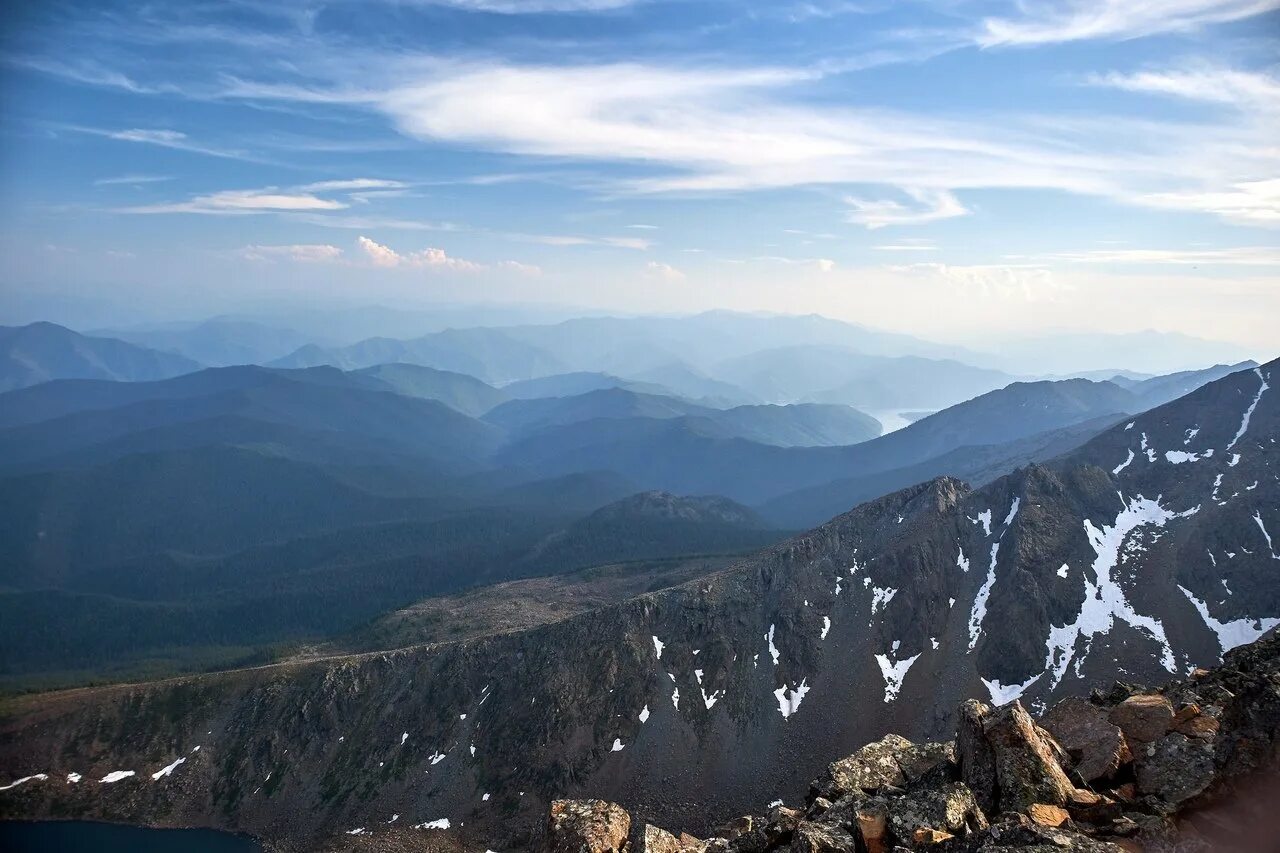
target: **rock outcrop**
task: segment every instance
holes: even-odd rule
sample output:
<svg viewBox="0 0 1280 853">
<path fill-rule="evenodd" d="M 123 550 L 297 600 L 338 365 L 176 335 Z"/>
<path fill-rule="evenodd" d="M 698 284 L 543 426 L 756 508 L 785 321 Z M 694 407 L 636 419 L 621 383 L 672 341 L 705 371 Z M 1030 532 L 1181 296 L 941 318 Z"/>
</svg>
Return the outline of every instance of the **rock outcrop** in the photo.
<svg viewBox="0 0 1280 853">
<path fill-rule="evenodd" d="M 1037 723 L 1017 699 L 996 709 L 970 699 L 960 707 L 956 742 L 916 744 L 892 733 L 831 764 L 812 785 L 802 809 L 774 803 L 766 815 L 745 815 L 723 824 L 704 841 L 649 826 L 625 848 L 630 853 L 880 853 L 921 849 L 950 853 L 1014 850 L 1094 853 L 1149 850 L 1206 853 L 1217 850 L 1258 851 L 1269 849 L 1241 839 L 1279 837 L 1280 816 L 1258 808 L 1256 800 L 1280 789 L 1280 638 L 1271 638 L 1229 653 L 1223 666 L 1213 672 L 1197 670 L 1191 679 L 1151 690 L 1118 684 L 1109 692 L 1062 700 Z M 557 814 L 625 815 L 621 808 L 594 800 L 575 804 L 555 803 L 544 844 L 545 853 L 621 853 L 617 833 L 596 844 L 583 844 L 581 830 L 567 826 Z M 1257 825 L 1237 826 L 1234 816 L 1243 809 Z M 615 827 L 628 821 L 613 817 Z"/>
</svg>

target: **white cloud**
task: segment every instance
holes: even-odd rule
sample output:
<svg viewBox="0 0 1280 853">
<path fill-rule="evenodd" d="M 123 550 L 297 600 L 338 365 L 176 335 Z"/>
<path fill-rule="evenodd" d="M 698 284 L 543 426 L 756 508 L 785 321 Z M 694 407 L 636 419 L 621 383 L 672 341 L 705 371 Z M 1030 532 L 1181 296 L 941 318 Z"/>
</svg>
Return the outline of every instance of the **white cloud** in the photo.
<svg viewBox="0 0 1280 853">
<path fill-rule="evenodd" d="M 173 176 L 161 175 L 135 174 L 127 174 L 96 179 L 93 183 L 97 186 L 126 185 L 136 185 L 162 182 L 173 180 Z"/>
<path fill-rule="evenodd" d="M 1039 265 L 954 265 L 942 263 L 917 263 L 906 265 L 896 265 L 888 267 L 890 271 L 921 278 L 937 280 L 948 283 L 964 294 L 976 298 L 1018 299 L 1030 302 L 1049 301 L 1056 299 L 1062 287 L 1055 279 L 1051 271 Z"/>
<path fill-rule="evenodd" d="M 357 238 L 357 244 L 375 266 L 390 267 L 398 266 L 403 260 L 402 256 L 390 248 L 362 235 Z"/>
<path fill-rule="evenodd" d="M 881 251 L 936 251 L 937 247 L 933 245 L 921 243 L 896 243 L 894 244 L 885 244 L 872 246 L 873 249 Z"/>
<path fill-rule="evenodd" d="M 641 0 L 410 0 L 422 5 L 442 6 L 471 11 L 516 15 L 521 14 L 556 13 L 580 13 L 616 10 L 637 4 Z"/>
<path fill-rule="evenodd" d="M 293 244 L 291 245 L 249 245 L 240 250 L 239 254 L 246 259 L 262 261 L 287 260 L 310 263 L 339 261 L 342 257 L 344 252 L 336 246 L 325 244 Z"/>
<path fill-rule="evenodd" d="M 646 266 L 647 271 L 652 275 L 668 280 L 673 281 L 683 280 L 686 277 L 684 272 L 666 263 L 655 261 L 649 261 Z"/>
<path fill-rule="evenodd" d="M 242 190 L 224 191 L 195 197 L 186 202 L 136 206 L 116 209 L 120 212 L 140 214 L 182 213 L 212 214 L 219 215 L 267 213 L 285 211 L 313 211 L 336 210 L 348 207 L 345 203 L 329 199 L 324 199 L 309 193 L 285 192 L 268 190 Z"/>
<path fill-rule="evenodd" d="M 851 207 L 846 216 L 849 222 L 863 225 L 869 229 L 875 229 L 887 226 L 919 224 L 967 215 L 969 212 L 950 191 L 909 188 L 903 190 L 916 204 L 911 207 L 894 200 L 870 200 L 848 196 L 843 200 Z"/>
<path fill-rule="evenodd" d="M 1149 206 L 1211 213 L 1223 219 L 1237 224 L 1270 227 L 1280 227 L 1280 179 L 1236 183 L 1228 189 L 1213 191 L 1155 193 L 1140 197 L 1139 201 Z"/>
<path fill-rule="evenodd" d="M 362 190 L 401 189 L 408 187 L 406 183 L 400 181 L 381 179 L 359 178 L 358 179 L 334 180 L 315 182 L 298 187 L 299 191 L 311 192 L 354 191 Z"/>
<path fill-rule="evenodd" d="M 1280 79 L 1271 74 L 1201 64 L 1192 67 L 1143 71 L 1129 74 L 1113 73 L 1088 76 L 1087 80 L 1090 84 L 1146 94 L 1160 94 L 1187 99 L 1228 104 L 1244 109 L 1251 108 L 1280 113 Z"/>
<path fill-rule="evenodd" d="M 1041 256 L 1045 259 L 1085 263 L 1128 264 L 1217 265 L 1280 266 L 1280 247 L 1233 247 L 1224 249 L 1113 249 L 1058 253 Z"/>
<path fill-rule="evenodd" d="M 975 41 L 982 46 L 1027 46 L 1096 39 L 1124 40 L 1164 33 L 1193 31 L 1207 25 L 1246 19 L 1280 7 L 1280 0 L 1038 0 L 1034 3 L 1018 3 L 1019 17 L 990 17 L 983 20 Z"/>
<path fill-rule="evenodd" d="M 800 267 L 808 267 L 824 273 L 830 272 L 836 268 L 836 261 L 826 258 L 795 258 L 786 256 L 768 255 L 754 257 L 748 260 Z M 731 261 L 735 263 L 745 263 L 745 261 Z"/>
<path fill-rule="evenodd" d="M 445 270 L 457 272 L 477 272 L 490 268 L 483 264 L 451 256 L 442 248 L 430 247 L 414 252 L 402 253 L 362 235 L 357 238 L 357 244 L 374 266 L 388 268 L 395 267 Z M 496 268 L 528 275 L 536 275 L 541 273 L 541 269 L 533 265 L 524 264 L 516 261 L 501 261 Z"/>
<path fill-rule="evenodd" d="M 600 237 L 577 235 L 556 235 L 522 234 L 516 234 L 503 235 L 513 239 L 553 246 L 578 246 L 593 245 L 636 250 L 647 250 L 653 245 L 651 240 L 641 238 L 604 236 Z"/>
</svg>

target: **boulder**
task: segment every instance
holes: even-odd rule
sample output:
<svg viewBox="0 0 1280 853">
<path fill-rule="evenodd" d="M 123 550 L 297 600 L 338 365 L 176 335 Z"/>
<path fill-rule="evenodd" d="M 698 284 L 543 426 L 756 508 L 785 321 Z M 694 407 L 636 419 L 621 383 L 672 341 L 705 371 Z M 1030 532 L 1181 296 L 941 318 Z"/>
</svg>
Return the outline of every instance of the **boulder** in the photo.
<svg viewBox="0 0 1280 853">
<path fill-rule="evenodd" d="M 1109 713 L 1109 720 L 1119 727 L 1131 744 L 1138 743 L 1150 743 L 1165 734 L 1173 725 L 1174 711 L 1172 705 L 1167 698 L 1159 694 L 1137 694 L 1127 698 L 1112 708 Z"/>
<path fill-rule="evenodd" d="M 646 824 L 634 848 L 635 853 L 685 853 L 700 847 L 700 842 L 690 836 L 677 837 L 671 833 L 650 824 Z"/>
<path fill-rule="evenodd" d="M 1214 749 L 1211 742 L 1173 732 L 1142 748 L 1135 759 L 1135 768 L 1138 792 L 1158 797 L 1172 810 L 1207 790 L 1213 782 L 1215 774 Z"/>
<path fill-rule="evenodd" d="M 938 829 L 954 835 L 964 835 L 988 827 L 988 822 L 969 788 L 962 783 L 950 783 L 940 788 L 923 787 L 892 798 L 887 801 L 889 827 L 893 837 L 898 843 L 910 843 L 918 829 Z"/>
<path fill-rule="evenodd" d="M 916 845 L 921 846 L 931 846 L 955 838 L 951 834 L 943 831 L 931 828 L 921 828 L 916 830 L 911 841 Z"/>
<path fill-rule="evenodd" d="M 995 809 L 996 774 L 994 753 L 984 734 L 984 722 L 991 713 L 991 707 L 971 698 L 960 705 L 957 714 L 957 737 L 955 750 L 960 778 L 971 790 L 980 808 L 986 813 L 993 813 Z"/>
<path fill-rule="evenodd" d="M 1049 827 L 1058 827 L 1070 819 L 1070 815 L 1067 810 L 1058 806 L 1040 803 L 1034 803 L 1027 810 L 1028 815 L 1034 823 Z"/>
<path fill-rule="evenodd" d="M 880 740 L 866 745 L 850 756 L 830 764 L 824 776 L 814 782 L 813 788 L 816 794 L 833 800 L 846 793 L 860 791 L 871 793 L 887 785 L 900 786 L 907 782 L 897 758 L 916 748 L 912 742 L 896 734 L 888 734 Z"/>
<path fill-rule="evenodd" d="M 1034 802 L 1060 806 L 1068 802 L 1074 788 L 1055 758 L 1053 749 L 1041 734 L 1020 702 L 1016 700 L 991 713 L 983 722 L 983 733 L 994 755 L 998 806 L 1003 811 L 1025 812 Z"/>
<path fill-rule="evenodd" d="M 854 813 L 854 825 L 858 839 L 861 843 L 861 849 L 869 853 L 888 853 L 889 848 L 888 810 L 883 802 L 873 801 L 860 806 Z"/>
<path fill-rule="evenodd" d="M 1040 721 L 1040 725 L 1049 732 L 1070 756 L 1074 769 L 1085 782 L 1112 778 L 1119 768 L 1133 758 L 1120 728 L 1110 721 L 1105 710 L 1084 699 L 1068 698 L 1055 705 Z"/>
<path fill-rule="evenodd" d="M 618 805 L 601 800 L 585 800 L 556 800 L 552 802 L 544 842 L 544 853 L 625 853 L 631 826 L 630 814 Z"/>
<path fill-rule="evenodd" d="M 858 853 L 857 842 L 851 834 L 841 827 L 804 821 L 797 826 L 793 834 L 790 848 L 793 853 Z"/>
</svg>

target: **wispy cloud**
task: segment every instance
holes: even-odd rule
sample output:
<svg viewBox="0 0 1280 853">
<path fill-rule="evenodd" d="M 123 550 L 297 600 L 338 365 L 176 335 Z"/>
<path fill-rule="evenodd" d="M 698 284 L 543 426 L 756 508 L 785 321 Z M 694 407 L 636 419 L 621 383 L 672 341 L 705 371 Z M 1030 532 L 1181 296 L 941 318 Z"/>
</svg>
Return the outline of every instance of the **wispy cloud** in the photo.
<svg viewBox="0 0 1280 853">
<path fill-rule="evenodd" d="M 315 263 L 334 262 L 342 259 L 343 251 L 338 247 L 327 244 L 291 244 L 289 245 L 251 245 L 243 247 L 238 253 L 244 259 L 259 261 L 277 261 L 284 260 L 307 263 Z"/>
<path fill-rule="evenodd" d="M 917 263 L 906 265 L 896 265 L 888 267 L 890 271 L 921 278 L 939 280 L 974 298 L 1016 299 L 1029 302 L 1051 301 L 1057 298 L 1064 288 L 1049 269 L 1037 264 L 1005 264 L 959 265 L 940 263 Z"/>
<path fill-rule="evenodd" d="M 1205 63 L 1198 63 L 1189 67 L 1153 70 L 1124 74 L 1115 72 L 1091 75 L 1086 79 L 1090 84 L 1146 94 L 1158 94 L 1185 99 L 1226 104 L 1243 109 L 1259 108 L 1273 113 L 1280 112 L 1280 77 L 1264 72 L 1239 70 Z"/>
<path fill-rule="evenodd" d="M 951 192 L 945 190 L 906 188 L 903 192 L 916 204 L 907 205 L 891 199 L 871 200 L 849 197 L 843 200 L 851 207 L 846 215 L 848 221 L 873 229 L 895 225 L 914 225 L 967 215 L 968 211 Z"/>
<path fill-rule="evenodd" d="M 1080 263 L 1111 264 L 1165 264 L 1185 266 L 1239 265 L 1246 266 L 1280 266 L 1280 248 L 1260 246 L 1217 249 L 1113 249 L 1058 253 L 1039 256 L 1046 260 L 1056 260 Z"/>
<path fill-rule="evenodd" d="M 1034 3 L 1019 3 L 1017 17 L 989 17 L 983 20 L 974 41 L 983 46 L 1028 46 L 1097 39 L 1124 40 L 1165 33 L 1191 31 L 1207 25 L 1247 19 L 1280 7 L 1280 0 L 1163 0 L 1144 2 L 1137 0 L 1039 0 Z"/>
<path fill-rule="evenodd" d="M 685 279 L 686 276 L 684 272 L 669 264 L 657 261 L 649 261 L 646 265 L 646 269 L 649 274 L 669 281 L 677 281 Z"/>
<path fill-rule="evenodd" d="M 173 176 L 165 175 L 131 174 L 99 178 L 92 183 L 97 186 L 128 185 L 137 185 L 162 182 L 173 180 Z"/>
<path fill-rule="evenodd" d="M 276 192 L 269 190 L 246 190 L 242 191 L 226 191 L 196 196 L 186 202 L 145 205 L 117 208 L 117 212 L 136 214 L 152 214 L 185 213 L 221 215 L 252 214 L 286 211 L 316 211 L 344 209 L 347 204 L 331 199 L 326 199 L 307 193 Z"/>
</svg>

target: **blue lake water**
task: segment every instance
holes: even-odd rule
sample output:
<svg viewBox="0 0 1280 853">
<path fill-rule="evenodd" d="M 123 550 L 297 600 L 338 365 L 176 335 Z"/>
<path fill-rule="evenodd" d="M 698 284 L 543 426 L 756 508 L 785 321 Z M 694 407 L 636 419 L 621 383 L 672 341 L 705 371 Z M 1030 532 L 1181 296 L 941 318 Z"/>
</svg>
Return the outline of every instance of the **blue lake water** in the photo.
<svg viewBox="0 0 1280 853">
<path fill-rule="evenodd" d="M 263 853 L 258 843 L 244 836 L 204 829 L 156 829 L 81 821 L 43 821 L 39 822 L 0 822 L 0 851 L 7 853 L 127 853 Z"/>
</svg>

